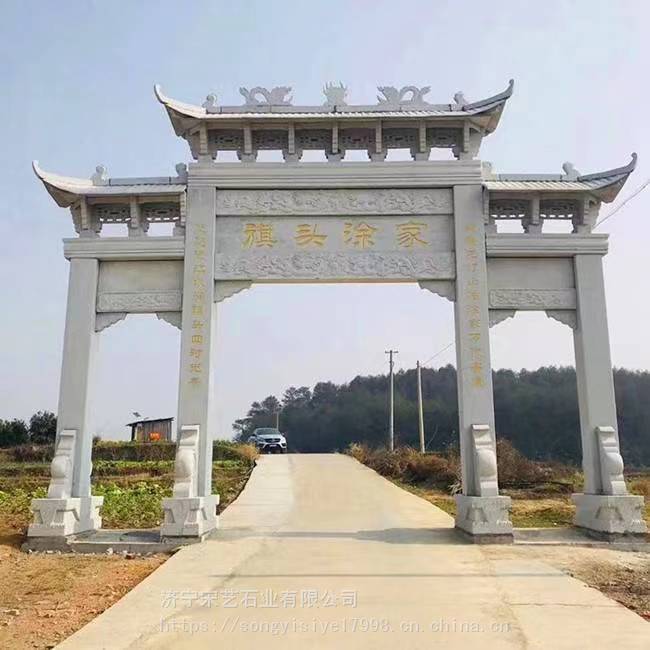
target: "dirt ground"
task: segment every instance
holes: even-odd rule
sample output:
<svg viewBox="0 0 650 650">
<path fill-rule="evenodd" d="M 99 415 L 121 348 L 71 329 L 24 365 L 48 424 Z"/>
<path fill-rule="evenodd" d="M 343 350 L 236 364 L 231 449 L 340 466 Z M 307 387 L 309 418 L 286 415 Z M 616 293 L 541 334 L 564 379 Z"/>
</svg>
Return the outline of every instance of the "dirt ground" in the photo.
<svg viewBox="0 0 650 650">
<path fill-rule="evenodd" d="M 553 566 L 597 589 L 650 621 L 650 553 L 614 550 L 607 548 L 593 548 L 570 546 L 484 546 L 486 555 L 496 559 L 534 558 Z"/>
<path fill-rule="evenodd" d="M 0 648 L 14 650 L 51 648 L 108 608 L 165 561 L 165 555 L 128 559 L 121 556 L 93 556 L 46 554 L 25 554 L 18 549 L 23 538 L 15 528 L 0 528 Z"/>
</svg>

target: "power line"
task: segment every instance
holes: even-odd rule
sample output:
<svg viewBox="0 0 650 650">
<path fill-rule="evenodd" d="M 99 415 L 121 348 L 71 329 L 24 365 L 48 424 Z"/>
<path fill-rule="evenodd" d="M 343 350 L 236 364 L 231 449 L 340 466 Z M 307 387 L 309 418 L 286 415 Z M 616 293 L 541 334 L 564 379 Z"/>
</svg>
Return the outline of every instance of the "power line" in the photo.
<svg viewBox="0 0 650 650">
<path fill-rule="evenodd" d="M 608 214 L 600 220 L 595 224 L 594 229 L 611 217 L 615 214 L 624 206 L 639 194 L 650 184 L 650 178 L 648 178 L 643 184 L 628 197 L 617 206 Z"/>
<path fill-rule="evenodd" d="M 431 361 L 439 356 L 444 352 L 450 348 L 455 345 L 455 340 L 454 340 L 438 351 L 428 359 L 424 362 L 422 364 L 423 366 L 428 364 Z"/>
</svg>

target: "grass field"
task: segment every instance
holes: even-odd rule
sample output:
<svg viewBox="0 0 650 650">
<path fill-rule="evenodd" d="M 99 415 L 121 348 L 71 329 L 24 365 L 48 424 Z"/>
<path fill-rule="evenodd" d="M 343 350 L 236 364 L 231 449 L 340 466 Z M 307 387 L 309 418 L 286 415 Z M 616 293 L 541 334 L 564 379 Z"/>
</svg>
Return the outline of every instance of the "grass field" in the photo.
<svg viewBox="0 0 650 650">
<path fill-rule="evenodd" d="M 511 517 L 514 526 L 519 528 L 571 526 L 575 509 L 570 497 L 572 493 L 581 491 L 583 480 L 582 473 L 576 468 L 556 463 L 547 464 L 530 461 L 517 452 L 506 440 L 498 444 L 500 493 L 512 497 Z M 453 495 L 460 489 L 460 477 L 459 458 L 453 450 L 443 454 L 424 454 L 409 448 L 403 448 L 390 452 L 383 450 L 372 450 L 360 445 L 354 445 L 347 451 L 355 458 L 405 489 L 429 501 L 451 515 L 455 515 L 455 503 Z M 640 494 L 646 497 L 646 521 L 650 523 L 650 470 L 632 472 L 627 477 L 628 490 L 633 494 Z"/>
<path fill-rule="evenodd" d="M 114 603 L 166 560 L 167 554 L 145 557 L 64 555 L 58 554 L 27 554 L 19 551 L 30 518 L 30 503 L 32 498 L 46 495 L 49 475 L 48 449 L 25 450 L 16 452 L 0 451 L 0 647 L 14 650 L 51 648 Z M 92 493 L 104 496 L 103 526 L 107 528 L 145 528 L 159 526 L 162 517 L 161 498 L 171 495 L 173 480 L 173 462 L 169 457 L 170 449 L 163 446 L 143 450 L 125 443 L 122 450 L 116 443 L 102 443 L 101 455 L 114 457 L 123 453 L 128 459 L 106 458 L 94 460 Z M 253 447 L 224 444 L 215 457 L 219 458 L 213 464 L 213 491 L 220 494 L 220 511 L 233 501 L 244 486 L 252 470 L 257 454 Z M 24 462 L 16 461 L 16 455 L 27 458 Z"/>
</svg>

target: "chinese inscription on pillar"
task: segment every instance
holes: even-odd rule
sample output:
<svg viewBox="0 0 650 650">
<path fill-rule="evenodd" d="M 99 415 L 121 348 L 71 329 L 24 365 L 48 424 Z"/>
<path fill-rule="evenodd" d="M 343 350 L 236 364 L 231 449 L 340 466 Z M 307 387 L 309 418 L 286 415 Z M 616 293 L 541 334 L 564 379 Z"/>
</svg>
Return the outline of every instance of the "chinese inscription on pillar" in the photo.
<svg viewBox="0 0 650 650">
<path fill-rule="evenodd" d="M 189 351 L 188 367 L 189 371 L 189 384 L 194 385 L 200 385 L 202 376 L 205 353 L 205 331 L 206 319 L 211 318 L 211 311 L 207 303 L 207 296 L 206 291 L 209 278 L 207 263 L 207 248 L 208 244 L 207 227 L 203 224 L 196 224 L 192 242 L 193 252 L 191 299 L 191 344 Z"/>
<path fill-rule="evenodd" d="M 467 293 L 467 300 L 465 306 L 466 313 L 462 316 L 467 319 L 470 356 L 470 373 L 472 385 L 476 388 L 484 388 L 486 384 L 485 369 L 485 362 L 481 337 L 481 311 L 480 307 L 479 252 L 478 248 L 479 240 L 477 233 L 477 226 L 469 223 L 465 228 L 463 243 L 466 262 L 466 269 L 465 278 Z"/>
</svg>

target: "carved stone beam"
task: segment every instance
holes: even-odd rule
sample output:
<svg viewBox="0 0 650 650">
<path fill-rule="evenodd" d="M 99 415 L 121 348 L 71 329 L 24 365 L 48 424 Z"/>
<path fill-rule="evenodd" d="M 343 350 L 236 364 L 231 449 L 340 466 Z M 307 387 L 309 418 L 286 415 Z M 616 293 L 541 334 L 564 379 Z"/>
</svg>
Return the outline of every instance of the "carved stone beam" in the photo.
<svg viewBox="0 0 650 650">
<path fill-rule="evenodd" d="M 244 144 L 243 151 L 238 151 L 238 156 L 241 162 L 254 162 L 257 158 L 257 152 L 254 150 L 253 145 L 252 130 L 250 124 L 245 124 L 243 128 Z"/>
<path fill-rule="evenodd" d="M 82 196 L 79 202 L 79 219 L 80 225 L 79 236 L 83 238 L 94 238 L 98 237 L 101 230 L 102 225 L 100 220 L 93 217 L 86 198 Z"/>
<path fill-rule="evenodd" d="M 294 123 L 289 123 L 288 127 L 287 140 L 287 149 L 283 151 L 283 157 L 286 162 L 297 162 L 301 159 L 302 155 L 302 151 L 296 149 L 295 142 L 295 127 Z"/>
<path fill-rule="evenodd" d="M 212 156 L 210 155 L 208 143 L 208 133 L 206 124 L 201 124 L 199 128 L 199 152 L 198 160 L 201 162 L 208 162 L 212 160 Z"/>
<path fill-rule="evenodd" d="M 387 150 L 383 146 L 382 120 L 377 120 L 375 127 L 375 134 L 374 149 L 369 151 L 369 156 L 372 162 L 380 162 L 384 161 L 387 155 Z"/>
<path fill-rule="evenodd" d="M 183 236 L 185 233 L 187 210 L 187 197 L 184 191 L 179 195 L 179 221 L 175 223 L 172 234 L 175 236 Z"/>
<path fill-rule="evenodd" d="M 418 147 L 411 147 L 411 155 L 414 160 L 428 160 L 430 155 L 431 148 L 427 146 L 426 125 L 426 121 L 422 120 L 418 123 Z"/>
<path fill-rule="evenodd" d="M 149 226 L 148 222 L 143 221 L 141 207 L 136 197 L 132 196 L 130 199 L 130 220 L 128 226 L 128 233 L 129 237 L 139 237 L 146 236 Z"/>
<path fill-rule="evenodd" d="M 529 208 L 529 213 L 526 218 L 522 220 L 522 226 L 525 232 L 531 234 L 538 234 L 542 232 L 543 223 L 540 218 L 540 198 L 538 194 L 531 196 L 528 204 Z"/>
<path fill-rule="evenodd" d="M 341 151 L 339 147 L 339 126 L 338 122 L 334 122 L 332 126 L 332 132 L 331 151 L 326 151 L 326 155 L 328 162 L 340 162 L 344 156 L 344 152 Z"/>
</svg>

